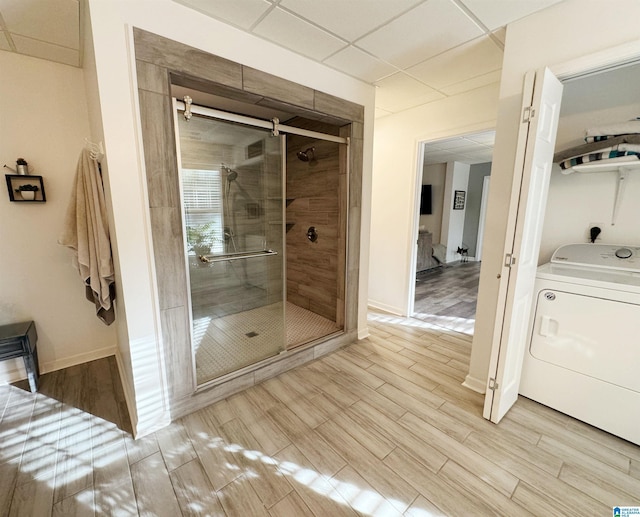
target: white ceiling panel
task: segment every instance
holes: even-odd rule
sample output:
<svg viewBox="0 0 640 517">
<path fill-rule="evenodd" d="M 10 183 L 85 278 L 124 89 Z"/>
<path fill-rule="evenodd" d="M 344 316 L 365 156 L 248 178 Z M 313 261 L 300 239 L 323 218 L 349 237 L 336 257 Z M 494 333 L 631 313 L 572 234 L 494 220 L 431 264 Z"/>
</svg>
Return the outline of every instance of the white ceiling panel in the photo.
<svg viewBox="0 0 640 517">
<path fill-rule="evenodd" d="M 455 4 L 450 0 L 429 0 L 401 16 L 387 25 L 357 41 L 356 45 L 381 58 L 403 69 L 418 63 L 456 46 L 482 35 L 482 30 Z"/>
<path fill-rule="evenodd" d="M 464 5 L 470 9 L 487 28 L 494 30 L 509 23 L 552 5 L 562 0 L 461 0 Z"/>
<path fill-rule="evenodd" d="M 395 73 L 397 69 L 391 65 L 375 58 L 355 47 L 349 46 L 325 60 L 324 63 L 332 67 L 370 83 L 375 82 L 380 79 Z"/>
<path fill-rule="evenodd" d="M 483 36 L 436 56 L 406 70 L 411 75 L 437 89 L 468 80 L 476 76 L 484 74 L 488 71 L 500 69 L 502 65 L 503 53 L 492 40 L 489 36 Z"/>
<path fill-rule="evenodd" d="M 273 4 L 266 0 L 174 0 L 176 2 L 195 9 L 201 12 L 244 29 L 250 29 L 259 19 Z"/>
<path fill-rule="evenodd" d="M 13 34 L 12 39 L 15 44 L 17 52 L 34 57 L 48 60 L 73 66 L 78 66 L 79 60 L 79 51 L 72 49 Z"/>
<path fill-rule="evenodd" d="M 444 151 L 439 151 L 429 152 L 425 151 L 424 158 L 424 163 L 427 164 L 446 163 L 451 161 L 455 161 L 455 154 L 450 152 Z"/>
<path fill-rule="evenodd" d="M 254 28 L 253 32 L 271 41 L 287 48 L 294 49 L 298 53 L 317 60 L 321 61 L 346 46 L 346 43 L 339 39 L 301 19 L 281 9 L 275 8 Z"/>
<path fill-rule="evenodd" d="M 79 30 L 69 30 L 69 27 L 79 27 L 79 5 L 78 0 L 58 0 L 54 1 L 48 0 L 0 0 L 0 11 L 5 22 L 7 30 L 11 33 L 50 43 L 72 49 L 79 50 Z"/>
<path fill-rule="evenodd" d="M 385 23 L 421 2 L 422 0 L 324 0 L 319 1 L 301 0 L 282 0 L 279 5 L 291 10 L 312 22 L 319 25 L 349 41 L 353 41 Z"/>
<path fill-rule="evenodd" d="M 376 105 L 384 109 L 396 112 L 418 105 L 434 101 L 443 98 L 444 96 L 431 88 L 412 78 L 401 72 L 400 72 L 381 80 L 376 83 Z"/>
<path fill-rule="evenodd" d="M 499 81 L 502 51 L 505 37 L 505 24 L 563 0 L 171 0 L 197 12 L 199 16 L 213 18 L 356 78 L 379 87 L 377 93 L 376 118 Z M 0 51 L 11 51 L 80 67 L 80 13 L 84 0 L 0 0 Z M 145 3 L 152 7 L 156 0 L 99 0 L 124 3 Z"/>
<path fill-rule="evenodd" d="M 4 32 L 0 30 L 0 50 L 10 51 L 11 49 Z"/>
</svg>

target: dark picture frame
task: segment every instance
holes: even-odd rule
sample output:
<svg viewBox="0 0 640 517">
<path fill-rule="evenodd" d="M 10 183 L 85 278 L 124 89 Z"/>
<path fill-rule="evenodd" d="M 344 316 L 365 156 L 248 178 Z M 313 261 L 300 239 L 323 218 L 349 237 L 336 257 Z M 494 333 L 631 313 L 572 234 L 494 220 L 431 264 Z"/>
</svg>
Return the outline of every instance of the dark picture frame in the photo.
<svg viewBox="0 0 640 517">
<path fill-rule="evenodd" d="M 46 202 L 46 197 L 43 180 L 43 176 L 27 175 L 5 175 L 9 196 L 10 202 Z M 33 199 L 28 199 L 26 193 L 24 198 L 21 192 L 21 187 L 23 188 L 27 186 L 36 187 Z M 29 190 L 24 192 L 34 192 L 33 187 Z"/>
<path fill-rule="evenodd" d="M 454 190 L 453 210 L 463 210 L 465 207 L 465 202 L 466 192 L 461 190 Z"/>
</svg>

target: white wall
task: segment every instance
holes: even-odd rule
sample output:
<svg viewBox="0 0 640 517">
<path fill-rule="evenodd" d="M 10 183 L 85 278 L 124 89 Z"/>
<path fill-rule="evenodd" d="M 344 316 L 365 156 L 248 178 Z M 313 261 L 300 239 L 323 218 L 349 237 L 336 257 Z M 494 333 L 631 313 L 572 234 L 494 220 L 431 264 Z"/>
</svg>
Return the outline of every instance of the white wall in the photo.
<svg viewBox="0 0 640 517">
<path fill-rule="evenodd" d="M 411 262 L 416 253 L 416 215 L 418 211 L 419 195 L 417 187 L 421 182 L 415 178 L 422 176 L 422 164 L 418 162 L 419 148 L 422 142 L 495 128 L 499 85 L 495 83 L 478 89 L 375 120 L 374 148 L 369 287 L 369 305 L 406 316 L 409 305 L 409 287 L 411 280 Z"/>
<path fill-rule="evenodd" d="M 77 271 L 71 264 L 71 251 L 57 244 L 67 207 L 78 158 L 86 137 L 90 136 L 82 69 L 7 52 L 0 50 L 0 68 L 2 75 L 0 86 L 0 162 L 14 168 L 17 157 L 24 157 L 29 164 L 32 173 L 43 176 L 47 201 L 43 203 L 10 203 L 5 186 L 0 193 L 0 241 L 2 245 L 0 256 L 0 324 L 34 319 L 38 335 L 38 350 L 41 372 L 47 372 L 113 354 L 116 340 L 115 328 L 106 326 L 95 317 L 95 306 L 86 300 L 84 285 Z M 9 382 L 25 377 L 22 359 L 0 362 L 0 383 Z"/>
<path fill-rule="evenodd" d="M 498 294 L 505 239 L 508 205 L 501 200 L 509 199 L 515 159 L 516 139 L 518 133 L 523 76 L 528 71 L 549 65 L 553 67 L 611 47 L 638 40 L 637 18 L 640 14 L 640 3 L 634 0 L 616 0 L 615 9 L 624 16 L 604 16 L 601 2 L 593 0 L 567 0 L 508 26 L 500 91 L 500 99 L 496 139 L 483 252 L 483 267 L 481 273 L 476 322 L 469 375 L 466 379 L 473 385 L 484 384 L 487 378 L 490 350 L 492 345 Z"/>
<path fill-rule="evenodd" d="M 462 245 L 466 207 L 466 197 L 463 209 L 454 209 L 454 199 L 455 191 L 463 191 L 466 195 L 469 177 L 469 173 L 470 165 L 458 162 L 448 162 L 446 169 L 446 174 L 442 228 L 442 236 L 441 240 L 446 248 L 446 253 L 445 257 L 447 263 L 454 262 L 460 260 L 460 255 L 457 254 L 457 248 Z"/>
<path fill-rule="evenodd" d="M 362 245 L 360 289 L 359 331 L 366 335 L 366 313 L 368 258 L 369 207 L 366 203 L 371 189 L 372 132 L 374 89 L 370 86 L 168 0 L 123 0 L 111 1 L 89 0 L 101 110 L 121 281 L 124 294 L 132 373 L 135 385 L 130 390 L 135 394 L 137 410 L 137 433 L 144 434 L 163 423 L 167 417 L 163 389 L 163 361 L 157 315 L 158 311 L 146 200 L 146 188 L 140 148 L 135 76 L 131 71 L 130 54 L 130 29 L 134 26 L 278 76 L 337 96 L 365 106 L 364 164 L 362 222 Z"/>
<path fill-rule="evenodd" d="M 488 163 L 474 164 L 470 166 L 467 193 L 463 239 L 465 246 L 468 246 L 468 253 L 469 257 L 475 257 L 480 219 L 480 215 L 484 178 L 491 174 L 491 162 Z"/>
<path fill-rule="evenodd" d="M 419 215 L 419 226 L 432 233 L 432 244 L 440 244 L 443 207 L 444 187 L 446 175 L 446 163 L 425 165 L 423 170 L 422 185 L 430 184 L 432 187 L 432 214 Z"/>
</svg>

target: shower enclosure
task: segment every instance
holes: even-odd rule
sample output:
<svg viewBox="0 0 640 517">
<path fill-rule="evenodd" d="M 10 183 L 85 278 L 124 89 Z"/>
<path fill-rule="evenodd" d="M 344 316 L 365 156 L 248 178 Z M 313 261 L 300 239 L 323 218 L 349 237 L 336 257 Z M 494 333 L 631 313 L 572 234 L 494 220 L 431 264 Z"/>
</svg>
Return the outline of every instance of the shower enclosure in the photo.
<svg viewBox="0 0 640 517">
<path fill-rule="evenodd" d="M 181 189 L 191 301 L 192 337 L 197 383 L 201 384 L 279 353 L 285 345 L 284 302 L 284 232 L 282 226 L 284 206 L 282 157 L 283 137 L 273 137 L 269 131 L 196 115 L 188 120 L 179 114 L 178 123 Z"/>
<path fill-rule="evenodd" d="M 274 356 L 285 350 L 342 330 L 344 321 L 344 245 L 344 230 L 340 230 L 340 148 L 344 139 L 296 128 L 304 134 L 274 136 L 275 130 L 193 113 L 191 106 L 176 102 L 186 113 L 176 112 L 176 127 L 182 211 L 190 304 L 191 337 L 197 385 L 201 385 Z"/>
</svg>

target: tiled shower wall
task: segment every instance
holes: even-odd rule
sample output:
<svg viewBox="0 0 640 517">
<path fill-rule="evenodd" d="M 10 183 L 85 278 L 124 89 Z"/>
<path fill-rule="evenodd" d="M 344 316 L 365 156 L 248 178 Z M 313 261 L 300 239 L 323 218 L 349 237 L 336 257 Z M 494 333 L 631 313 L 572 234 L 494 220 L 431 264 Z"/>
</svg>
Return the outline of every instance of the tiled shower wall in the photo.
<svg viewBox="0 0 640 517">
<path fill-rule="evenodd" d="M 342 215 L 346 210 L 346 168 L 340 164 L 340 144 L 296 135 L 287 135 L 287 201 L 286 218 L 288 229 L 286 237 L 287 245 L 287 300 L 342 325 L 344 306 L 344 219 Z M 326 124 L 297 119 L 293 125 L 324 133 L 337 134 L 336 128 Z M 299 160 L 296 153 L 312 147 L 315 149 L 313 160 L 306 162 Z M 315 227 L 318 235 L 317 241 L 312 242 L 306 237 L 309 227 Z"/>
</svg>

